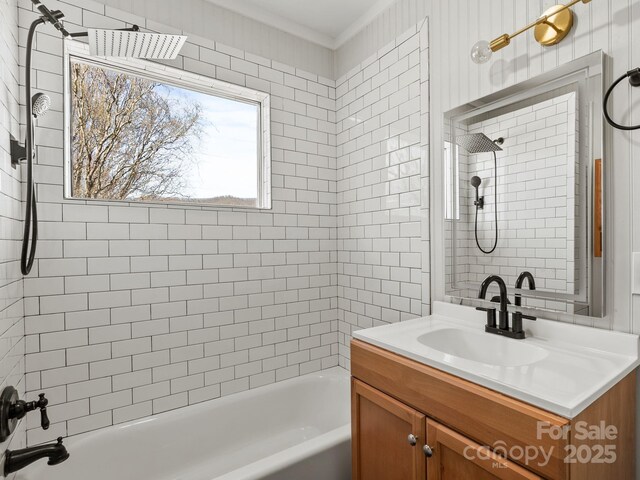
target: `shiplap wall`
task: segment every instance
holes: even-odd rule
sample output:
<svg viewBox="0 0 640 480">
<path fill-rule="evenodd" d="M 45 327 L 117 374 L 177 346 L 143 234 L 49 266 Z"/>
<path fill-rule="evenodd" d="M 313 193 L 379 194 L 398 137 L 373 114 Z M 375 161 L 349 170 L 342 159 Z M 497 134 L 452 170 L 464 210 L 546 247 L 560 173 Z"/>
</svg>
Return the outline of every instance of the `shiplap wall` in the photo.
<svg viewBox="0 0 640 480">
<path fill-rule="evenodd" d="M 19 137 L 19 100 L 18 37 L 16 0 L 0 0 L 0 390 L 9 385 L 15 386 L 23 397 L 24 391 L 24 351 L 23 284 L 19 265 L 22 209 L 21 198 L 20 169 L 11 168 L 10 147 L 10 136 Z M 1 454 L 7 447 L 18 448 L 25 445 L 24 421 L 10 440 L 3 442 L 0 446 Z"/>
<path fill-rule="evenodd" d="M 442 116 L 445 111 L 555 68 L 560 65 L 600 49 L 611 57 L 611 79 L 640 64 L 640 0 L 598 0 L 585 5 L 580 3 L 575 6 L 576 22 L 574 30 L 560 45 L 548 49 L 538 45 L 530 32 L 514 39 L 511 45 L 498 53 L 486 65 L 475 65 L 468 56 L 472 45 L 481 38 L 489 40 L 503 33 L 512 32 L 531 21 L 557 2 L 549 0 L 450 0 L 445 2 L 428 0 L 400 0 L 336 52 L 336 74 L 341 75 L 402 32 L 418 18 L 428 16 L 430 20 L 432 139 L 433 144 L 442 144 Z M 607 238 L 607 300 L 608 318 L 590 323 L 597 327 L 640 333 L 640 296 L 631 295 L 631 252 L 640 250 L 640 189 L 634 187 L 640 180 L 640 138 L 638 134 L 613 131 L 608 139 L 611 153 L 608 158 L 613 172 L 605 186 L 610 215 L 606 218 Z M 640 123 L 640 92 L 624 85 L 616 91 L 612 103 L 616 118 L 626 122 Z M 436 156 L 431 161 L 440 163 L 443 159 Z"/>
</svg>

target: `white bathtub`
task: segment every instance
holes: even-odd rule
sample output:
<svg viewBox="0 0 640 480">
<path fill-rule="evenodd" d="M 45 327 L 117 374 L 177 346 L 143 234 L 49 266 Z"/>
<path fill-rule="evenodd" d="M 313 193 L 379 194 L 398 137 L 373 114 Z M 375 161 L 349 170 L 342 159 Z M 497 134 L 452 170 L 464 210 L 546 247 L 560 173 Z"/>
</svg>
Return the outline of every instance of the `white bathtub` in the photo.
<svg viewBox="0 0 640 480">
<path fill-rule="evenodd" d="M 69 438 L 64 442 L 71 456 L 67 461 L 57 466 L 48 466 L 44 459 L 21 470 L 16 478 L 20 480 L 299 480 L 347 480 L 351 479 L 349 378 L 346 371 L 337 367 L 318 373 L 304 376 L 136 421 Z"/>
</svg>

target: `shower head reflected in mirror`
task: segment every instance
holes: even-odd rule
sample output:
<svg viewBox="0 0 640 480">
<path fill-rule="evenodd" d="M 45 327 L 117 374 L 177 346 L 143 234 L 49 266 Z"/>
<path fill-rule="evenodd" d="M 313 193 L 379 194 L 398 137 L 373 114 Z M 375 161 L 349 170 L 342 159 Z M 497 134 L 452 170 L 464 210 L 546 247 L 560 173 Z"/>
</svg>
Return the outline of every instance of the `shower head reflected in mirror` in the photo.
<svg viewBox="0 0 640 480">
<path fill-rule="evenodd" d="M 499 231 L 498 230 L 498 221 L 497 188 L 498 184 L 497 163 L 497 152 L 502 151 L 501 147 L 504 143 L 504 137 L 493 140 L 483 133 L 475 133 L 471 134 L 461 135 L 456 137 L 456 143 L 470 154 L 489 153 L 493 153 L 494 165 L 494 214 L 495 236 L 494 242 L 491 249 L 484 249 L 480 244 L 478 236 L 478 218 L 479 210 L 483 210 L 485 205 L 484 196 L 479 196 L 479 190 L 482 180 L 479 176 L 473 176 L 470 180 L 470 184 L 475 190 L 475 199 L 474 203 L 475 209 L 475 238 L 478 249 L 483 253 L 489 255 L 497 249 Z"/>
<path fill-rule="evenodd" d="M 51 105 L 51 100 L 49 96 L 45 94 L 41 93 L 36 93 L 32 98 L 32 114 L 34 118 L 37 118 L 44 115 L 49 109 Z"/>
<path fill-rule="evenodd" d="M 504 142 L 502 138 L 493 141 L 483 133 L 477 133 L 475 134 L 459 135 L 456 139 L 457 144 L 466 150 L 470 154 L 484 153 L 502 151 L 502 147 L 498 146 Z"/>
</svg>

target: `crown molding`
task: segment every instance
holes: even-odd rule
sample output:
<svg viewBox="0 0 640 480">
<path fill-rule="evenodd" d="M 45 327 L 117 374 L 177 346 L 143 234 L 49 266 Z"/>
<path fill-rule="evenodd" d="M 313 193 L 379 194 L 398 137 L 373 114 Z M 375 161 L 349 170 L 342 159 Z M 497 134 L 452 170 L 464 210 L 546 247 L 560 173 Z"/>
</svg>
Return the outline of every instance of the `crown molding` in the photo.
<svg viewBox="0 0 640 480">
<path fill-rule="evenodd" d="M 247 5 L 237 0 L 206 0 L 211 3 L 244 16 L 324 47 L 335 51 L 356 35 L 381 13 L 397 0 L 379 0 L 371 7 L 359 18 L 335 38 L 308 27 L 274 14 L 263 9 Z"/>
<path fill-rule="evenodd" d="M 335 41 L 332 37 L 305 26 L 279 16 L 262 9 L 247 5 L 237 0 L 206 0 L 211 3 L 259 22 L 265 24 L 324 47 L 333 50 Z"/>
<path fill-rule="evenodd" d="M 359 18 L 334 39 L 333 50 L 337 50 L 349 40 L 355 36 L 385 10 L 394 3 L 397 1 L 395 0 L 379 0 Z"/>
</svg>

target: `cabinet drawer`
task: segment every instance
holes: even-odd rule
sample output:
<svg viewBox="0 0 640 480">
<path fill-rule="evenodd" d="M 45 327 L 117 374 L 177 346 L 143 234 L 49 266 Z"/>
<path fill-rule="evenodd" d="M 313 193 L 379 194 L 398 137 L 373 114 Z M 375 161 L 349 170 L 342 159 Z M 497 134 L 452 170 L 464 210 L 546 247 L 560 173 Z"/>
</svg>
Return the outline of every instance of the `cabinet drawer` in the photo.
<svg viewBox="0 0 640 480">
<path fill-rule="evenodd" d="M 491 447 L 503 447 L 508 451 L 520 451 L 512 447 L 534 448 L 539 452 L 544 452 L 549 457 L 543 461 L 542 454 L 530 460 L 511 458 L 511 460 L 542 476 L 560 480 L 568 479 L 568 468 L 564 460 L 567 443 L 567 438 L 554 440 L 548 435 L 538 435 L 539 425 L 546 424 L 563 429 L 570 424 L 568 420 L 501 394 L 366 343 L 354 340 L 351 345 L 351 372 L 354 377 L 410 406 L 443 424 L 461 432 L 481 445 Z"/>
</svg>

